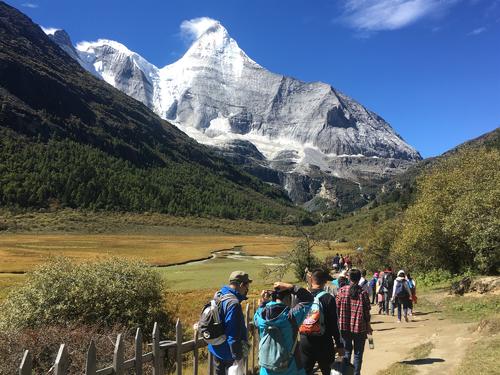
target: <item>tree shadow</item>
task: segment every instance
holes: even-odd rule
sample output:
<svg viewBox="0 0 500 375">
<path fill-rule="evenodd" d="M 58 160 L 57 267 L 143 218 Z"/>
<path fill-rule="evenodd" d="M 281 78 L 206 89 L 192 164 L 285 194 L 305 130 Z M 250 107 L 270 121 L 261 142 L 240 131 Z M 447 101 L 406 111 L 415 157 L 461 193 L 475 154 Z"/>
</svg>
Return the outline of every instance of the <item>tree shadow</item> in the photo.
<svg viewBox="0 0 500 375">
<path fill-rule="evenodd" d="M 384 331 L 393 330 L 396 328 L 394 327 L 390 328 L 375 329 L 374 331 L 379 332 Z"/>
<path fill-rule="evenodd" d="M 445 362 L 445 360 L 441 358 L 421 358 L 423 359 L 407 360 L 406 360 L 399 362 L 403 364 L 414 365 L 426 365 L 430 364 L 437 363 Z"/>
<path fill-rule="evenodd" d="M 380 324 L 385 322 L 382 321 L 374 321 L 370 322 L 371 325 L 376 324 Z"/>
</svg>

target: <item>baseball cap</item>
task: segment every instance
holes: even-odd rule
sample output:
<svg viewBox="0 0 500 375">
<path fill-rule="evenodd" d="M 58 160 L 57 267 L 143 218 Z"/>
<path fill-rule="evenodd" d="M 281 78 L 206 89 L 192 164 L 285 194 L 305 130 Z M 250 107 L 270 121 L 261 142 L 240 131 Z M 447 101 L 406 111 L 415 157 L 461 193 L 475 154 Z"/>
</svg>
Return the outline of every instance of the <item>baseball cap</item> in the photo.
<svg viewBox="0 0 500 375">
<path fill-rule="evenodd" d="M 251 283 L 252 281 L 249 277 L 248 273 L 247 273 L 243 271 L 233 271 L 230 276 L 229 278 L 229 282 L 232 283 L 232 282 L 243 283 Z"/>
</svg>

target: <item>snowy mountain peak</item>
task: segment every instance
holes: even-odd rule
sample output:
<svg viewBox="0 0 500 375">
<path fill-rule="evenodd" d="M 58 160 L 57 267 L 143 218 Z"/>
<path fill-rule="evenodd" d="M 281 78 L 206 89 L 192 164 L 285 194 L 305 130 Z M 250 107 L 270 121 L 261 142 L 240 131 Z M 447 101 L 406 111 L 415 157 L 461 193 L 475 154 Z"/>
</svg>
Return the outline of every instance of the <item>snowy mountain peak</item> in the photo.
<svg viewBox="0 0 500 375">
<path fill-rule="evenodd" d="M 134 52 L 130 51 L 126 46 L 118 42 L 112 40 L 104 39 L 99 39 L 93 42 L 84 41 L 80 42 L 76 45 L 76 49 L 83 52 L 89 53 L 93 53 L 97 50 L 101 48 L 110 48 L 119 53 L 129 56 L 135 55 L 140 56 Z"/>
<path fill-rule="evenodd" d="M 201 60 L 206 63 L 213 64 L 221 63 L 225 60 L 230 60 L 237 61 L 241 64 L 245 61 L 257 65 L 253 60 L 248 57 L 219 21 L 210 18 L 204 17 L 182 22 L 181 29 L 184 35 L 193 40 L 193 42 L 180 61 L 192 60 Z"/>
<path fill-rule="evenodd" d="M 252 155 L 257 151 L 265 160 L 257 159 L 260 166 L 265 165 L 281 173 L 305 176 L 321 172 L 325 176 L 334 176 L 356 181 L 395 174 L 422 158 L 418 152 L 401 138 L 384 119 L 326 83 L 316 82 L 308 83 L 268 71 L 248 57 L 219 21 L 205 17 L 186 21 L 181 24 L 181 34 L 193 42 L 185 54 L 177 61 L 160 69 L 120 43 L 104 39 L 93 42 L 82 42 L 77 45 L 77 57 L 88 70 L 93 69 L 108 83 L 145 104 L 163 118 L 171 121 L 190 136 L 202 143 L 246 152 Z M 279 182 L 290 192 L 295 189 L 284 176 Z M 61 45 L 62 41 L 53 39 Z"/>
</svg>

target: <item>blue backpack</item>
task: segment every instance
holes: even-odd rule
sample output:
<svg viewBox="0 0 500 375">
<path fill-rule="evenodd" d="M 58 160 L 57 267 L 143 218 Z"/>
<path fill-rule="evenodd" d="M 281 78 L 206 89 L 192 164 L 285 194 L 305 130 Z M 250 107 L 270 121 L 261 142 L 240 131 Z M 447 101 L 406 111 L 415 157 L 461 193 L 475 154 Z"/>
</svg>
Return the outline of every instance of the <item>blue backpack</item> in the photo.
<svg viewBox="0 0 500 375">
<path fill-rule="evenodd" d="M 266 325 L 261 336 L 259 344 L 259 366 L 273 372 L 285 372 L 289 368 L 291 360 L 293 359 L 297 343 L 298 327 L 293 316 L 289 316 L 288 311 L 286 310 L 279 316 L 272 320 L 266 321 Z M 289 328 L 293 331 L 292 337 L 293 339 L 291 349 L 285 339 L 282 330 Z M 288 327 L 282 327 L 285 319 L 288 321 Z"/>
<path fill-rule="evenodd" d="M 395 291 L 395 296 L 399 298 L 404 298 L 409 297 L 409 295 L 407 289 L 406 290 L 405 285 L 406 281 L 404 280 L 400 281 L 397 281 L 397 283 Z"/>
</svg>

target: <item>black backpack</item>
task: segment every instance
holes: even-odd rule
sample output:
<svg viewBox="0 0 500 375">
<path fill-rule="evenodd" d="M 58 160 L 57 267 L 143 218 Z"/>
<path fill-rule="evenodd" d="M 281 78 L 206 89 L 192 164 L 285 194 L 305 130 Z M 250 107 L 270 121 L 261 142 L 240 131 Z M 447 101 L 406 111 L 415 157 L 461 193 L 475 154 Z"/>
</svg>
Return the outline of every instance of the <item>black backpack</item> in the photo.
<svg viewBox="0 0 500 375">
<path fill-rule="evenodd" d="M 393 273 L 388 273 L 390 274 L 385 274 L 382 283 L 382 287 L 386 289 L 386 291 L 392 292 L 392 288 L 394 283 L 394 277 Z"/>
<path fill-rule="evenodd" d="M 220 345 L 226 341 L 224 321 L 220 319 L 222 303 L 227 300 L 226 309 L 235 303 L 239 303 L 238 298 L 231 293 L 222 295 L 218 291 L 213 299 L 205 305 L 200 316 L 198 324 L 198 330 L 207 344 L 216 345 Z"/>
</svg>

